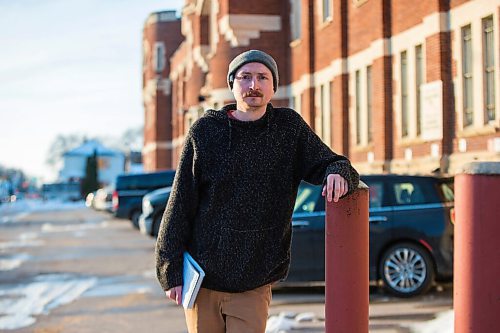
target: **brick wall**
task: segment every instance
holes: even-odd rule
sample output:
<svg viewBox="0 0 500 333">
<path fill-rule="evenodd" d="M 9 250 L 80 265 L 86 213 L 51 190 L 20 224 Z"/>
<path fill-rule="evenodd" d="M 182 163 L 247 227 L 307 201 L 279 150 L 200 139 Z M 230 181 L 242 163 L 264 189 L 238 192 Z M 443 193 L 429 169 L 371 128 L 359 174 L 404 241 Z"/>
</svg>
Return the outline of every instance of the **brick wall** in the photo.
<svg viewBox="0 0 500 333">
<path fill-rule="evenodd" d="M 455 37 L 461 32 L 446 22 L 453 22 L 455 13 L 465 6 L 481 6 L 482 17 L 474 17 L 476 10 L 470 10 L 471 19 L 478 23 L 487 12 L 495 15 L 495 30 L 499 30 L 500 0 L 459 0 L 443 1 L 369 0 L 360 2 L 348 0 L 332 0 L 333 16 L 331 21 L 323 22 L 318 7 L 322 2 L 314 0 L 301 0 L 301 37 L 292 42 L 290 31 L 290 0 L 265 0 L 251 3 L 237 0 L 211 0 L 218 2 L 217 26 L 218 32 L 217 43 L 211 39 L 210 7 L 203 8 L 203 16 L 194 10 L 196 1 L 188 0 L 185 14 L 191 25 L 192 36 L 184 36 L 185 41 L 171 58 L 172 98 L 171 140 L 174 144 L 171 161 L 173 168 L 177 163 L 186 129 L 187 114 L 197 107 L 205 108 L 232 101 L 226 80 L 228 64 L 237 54 L 249 49 L 261 49 L 272 55 L 278 63 L 280 75 L 279 97 L 272 101 L 275 106 L 287 106 L 290 99 L 300 96 L 301 116 L 314 128 L 319 109 L 316 87 L 330 83 L 331 129 L 332 148 L 339 153 L 347 155 L 362 172 L 397 172 L 428 173 L 438 167 L 444 172 L 453 172 L 458 164 L 473 158 L 499 159 L 498 153 L 491 153 L 492 140 L 498 137 L 498 125 L 466 135 L 467 153 L 459 152 L 457 130 L 461 110 L 456 110 L 457 93 L 460 83 L 460 48 Z M 416 134 L 407 138 L 401 138 L 400 51 L 406 49 L 411 57 L 417 45 L 422 45 L 424 53 L 424 83 L 442 81 L 443 138 L 438 140 L 424 140 Z M 373 141 L 358 146 L 355 141 L 353 77 L 356 70 L 366 73 L 367 65 L 372 69 L 372 116 Z M 279 31 L 264 27 L 252 27 L 259 37 L 241 38 L 246 23 L 236 22 L 241 16 L 279 16 L 281 27 Z M 204 54 L 207 69 L 194 60 L 192 50 L 203 45 L 210 46 L 210 54 Z M 415 82 L 415 66 L 413 57 L 408 64 L 409 82 Z M 229 27 L 232 31 L 224 31 L 220 22 L 228 18 L 232 20 Z M 168 128 L 156 126 L 153 136 L 161 136 L 160 132 L 169 132 Z M 204 103 L 198 100 L 202 90 L 208 98 Z M 411 114 L 411 126 L 415 126 L 415 114 Z M 170 102 L 166 99 L 156 104 L 160 106 Z M 496 50 L 500 49 L 500 42 L 495 38 Z M 496 84 L 496 93 L 500 95 L 500 84 Z M 154 33 L 145 30 L 145 37 Z M 416 95 L 414 86 L 410 92 Z M 411 103 L 417 103 L 414 95 Z M 231 36 L 237 36 L 232 40 L 227 40 Z"/>
</svg>

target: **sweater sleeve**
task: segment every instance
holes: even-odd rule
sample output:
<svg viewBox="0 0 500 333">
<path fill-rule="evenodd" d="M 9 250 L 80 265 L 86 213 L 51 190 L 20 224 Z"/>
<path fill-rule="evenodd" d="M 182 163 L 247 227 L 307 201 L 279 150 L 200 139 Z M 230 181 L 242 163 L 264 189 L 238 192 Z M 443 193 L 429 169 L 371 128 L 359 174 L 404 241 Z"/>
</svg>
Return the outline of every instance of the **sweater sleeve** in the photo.
<svg viewBox="0 0 500 333">
<path fill-rule="evenodd" d="M 192 135 L 188 133 L 176 173 L 171 193 L 166 207 L 159 230 L 156 245 L 156 274 L 161 286 L 165 291 L 182 284 L 183 258 L 183 252 L 185 251 L 191 232 L 191 226 L 197 210 L 198 202 L 198 191 L 195 163 L 196 155 Z"/>
<path fill-rule="evenodd" d="M 352 166 L 349 160 L 344 156 L 334 153 L 319 137 L 309 126 L 306 122 L 300 119 L 299 128 L 299 154 L 298 158 L 299 162 L 300 177 L 309 183 L 317 185 L 326 184 L 326 179 L 329 174 L 338 174 L 344 178 L 348 183 L 349 190 L 348 194 L 352 193 L 358 186 L 359 182 L 359 174 Z"/>
</svg>

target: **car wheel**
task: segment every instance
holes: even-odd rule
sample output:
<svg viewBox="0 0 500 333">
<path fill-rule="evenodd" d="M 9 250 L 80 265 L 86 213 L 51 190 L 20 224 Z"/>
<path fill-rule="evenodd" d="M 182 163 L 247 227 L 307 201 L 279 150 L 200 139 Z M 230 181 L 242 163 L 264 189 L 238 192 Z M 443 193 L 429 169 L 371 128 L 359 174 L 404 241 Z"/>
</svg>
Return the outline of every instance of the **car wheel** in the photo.
<svg viewBox="0 0 500 333">
<path fill-rule="evenodd" d="M 136 229 L 139 229 L 139 220 L 141 213 L 142 212 L 138 210 L 134 210 L 136 211 L 133 211 L 130 217 L 130 219 L 133 225 Z"/>
<path fill-rule="evenodd" d="M 423 247 L 410 243 L 400 243 L 390 247 L 381 258 L 379 270 L 385 288 L 391 293 L 400 297 L 409 297 L 425 293 L 431 286 L 434 280 L 434 269 L 433 262 L 429 254 Z"/>
</svg>

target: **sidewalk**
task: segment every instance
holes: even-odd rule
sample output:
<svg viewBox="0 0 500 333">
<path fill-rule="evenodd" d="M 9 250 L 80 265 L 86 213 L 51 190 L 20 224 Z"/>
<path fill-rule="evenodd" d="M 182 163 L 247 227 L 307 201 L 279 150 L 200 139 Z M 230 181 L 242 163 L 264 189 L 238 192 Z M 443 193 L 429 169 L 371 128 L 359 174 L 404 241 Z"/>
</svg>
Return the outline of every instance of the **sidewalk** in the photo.
<svg viewBox="0 0 500 333">
<path fill-rule="evenodd" d="M 388 296 L 381 292 L 375 291 L 370 295 L 369 324 L 369 332 L 380 333 L 408 333 L 412 332 L 425 333 L 444 333 L 453 331 L 453 316 L 450 312 L 452 308 L 452 291 L 449 287 L 442 291 L 432 291 L 426 295 L 409 299 L 401 299 Z M 320 292 L 299 294 L 288 292 L 278 291 L 274 293 L 270 311 L 271 318 L 268 322 L 268 333 L 289 332 L 325 332 L 324 325 L 324 295 Z M 303 322 L 298 322 L 293 318 L 297 318 Z"/>
</svg>

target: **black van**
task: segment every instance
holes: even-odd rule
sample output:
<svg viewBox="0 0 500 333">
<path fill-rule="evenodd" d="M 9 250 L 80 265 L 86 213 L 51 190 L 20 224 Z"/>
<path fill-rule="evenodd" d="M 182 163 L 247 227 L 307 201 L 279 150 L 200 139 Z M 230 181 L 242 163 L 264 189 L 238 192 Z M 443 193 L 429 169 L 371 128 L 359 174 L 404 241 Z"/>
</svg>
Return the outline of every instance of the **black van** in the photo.
<svg viewBox="0 0 500 333">
<path fill-rule="evenodd" d="M 142 199 L 145 194 L 159 188 L 172 186 L 175 174 L 175 170 L 167 170 L 163 171 L 147 173 L 121 175 L 117 177 L 115 190 L 113 194 L 113 212 L 116 217 L 121 218 L 129 218 L 137 229 L 139 218 L 142 212 Z"/>
</svg>

